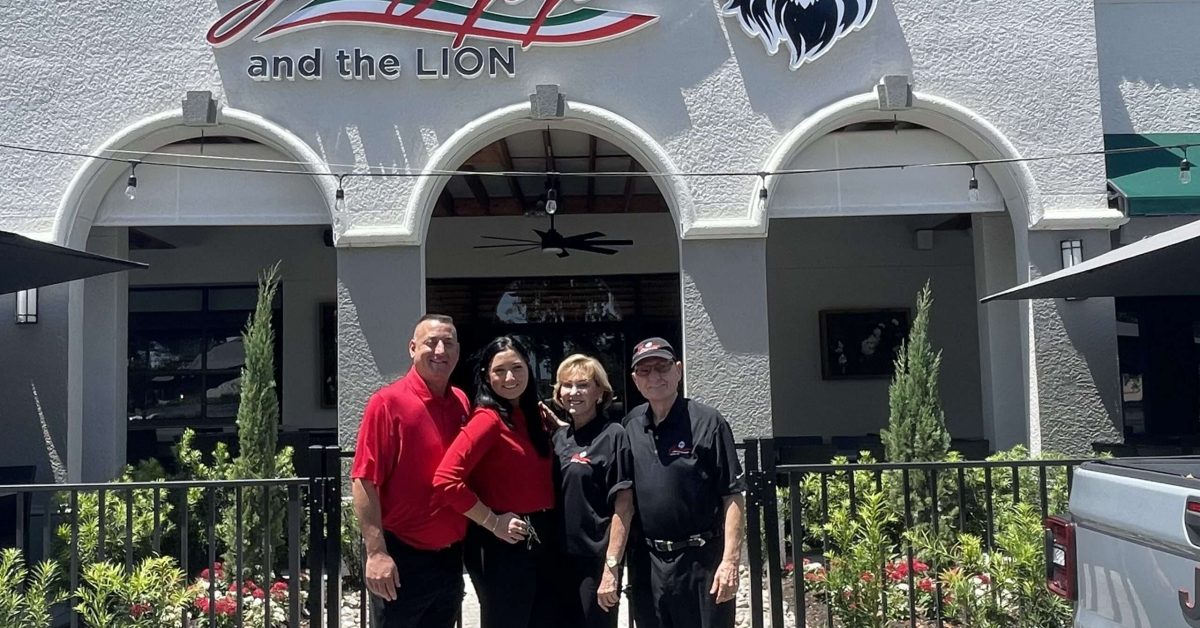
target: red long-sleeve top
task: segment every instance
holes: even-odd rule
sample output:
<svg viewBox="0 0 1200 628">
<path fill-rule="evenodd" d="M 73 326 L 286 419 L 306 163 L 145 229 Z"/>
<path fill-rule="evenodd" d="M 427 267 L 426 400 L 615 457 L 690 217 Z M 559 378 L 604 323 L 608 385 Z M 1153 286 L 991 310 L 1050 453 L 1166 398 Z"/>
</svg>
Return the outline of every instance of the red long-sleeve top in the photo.
<svg viewBox="0 0 1200 628">
<path fill-rule="evenodd" d="M 529 438 L 525 418 L 518 408 L 511 413 L 513 428 L 508 427 L 494 410 L 479 407 L 449 447 L 434 475 L 433 484 L 437 502 L 463 514 L 480 501 L 496 512 L 524 514 L 550 509 L 555 503 L 551 457 L 539 455 Z"/>
</svg>

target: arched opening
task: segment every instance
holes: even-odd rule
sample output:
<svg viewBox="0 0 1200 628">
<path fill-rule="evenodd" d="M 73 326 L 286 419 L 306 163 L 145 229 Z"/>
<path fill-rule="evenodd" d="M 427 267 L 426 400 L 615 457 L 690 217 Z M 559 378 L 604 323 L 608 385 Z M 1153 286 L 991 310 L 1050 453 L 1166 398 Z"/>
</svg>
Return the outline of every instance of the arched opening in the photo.
<svg viewBox="0 0 1200 628">
<path fill-rule="evenodd" d="M 878 434 L 887 423 L 892 362 L 915 312 L 915 295 L 928 280 L 934 295 L 930 340 L 943 354 L 940 391 L 947 422 L 957 449 L 972 457 L 1028 441 L 1026 355 L 1021 312 L 1016 303 L 980 306 L 977 300 L 992 288 L 1017 280 L 1021 252 L 1013 225 L 1024 226 L 1024 219 L 1012 215 L 1014 199 L 1023 217 L 1025 192 L 1013 196 L 1012 172 L 977 167 L 978 195 L 970 192 L 970 168 L 950 168 L 858 171 L 776 177 L 765 212 L 770 224 L 767 252 L 774 434 L 804 440 L 814 461 L 865 450 L 882 452 Z M 779 165 L 789 170 L 901 163 L 967 162 L 985 158 L 934 124 L 937 117 L 914 112 L 898 117 L 864 110 L 832 118 L 788 152 Z M 778 412 L 783 408 L 805 408 L 801 413 Z"/>
<path fill-rule="evenodd" d="M 302 444 L 313 438 L 334 442 L 336 435 L 335 399 L 324 386 L 336 349 L 332 317 L 336 280 L 336 258 L 330 233 L 327 182 L 307 174 L 319 173 L 315 154 L 296 148 L 300 140 L 252 114 L 227 110 L 220 125 L 201 129 L 181 125 L 176 112 L 163 114 L 128 129 L 101 149 L 132 151 L 121 155 L 141 159 L 134 198 L 126 196 L 128 166 L 92 160 L 83 167 L 64 197 L 56 230 L 60 240 L 91 251 L 148 262 L 147 271 L 89 279 L 71 287 L 69 323 L 68 376 L 68 470 L 75 479 L 106 480 L 128 461 L 167 455 L 181 428 L 194 427 L 209 441 L 233 438 L 244 352 L 239 336 L 253 305 L 258 272 L 281 261 L 283 282 L 276 307 L 276 371 L 282 406 L 281 439 Z M 264 167 L 264 162 L 235 160 L 266 160 L 272 169 L 289 170 L 297 174 L 271 174 L 183 168 L 180 164 Z"/>
<path fill-rule="evenodd" d="M 425 240 L 426 309 L 453 315 L 458 322 L 464 352 L 455 380 L 469 387 L 473 353 L 497 335 L 512 334 L 523 338 L 532 350 L 544 397 L 548 397 L 558 361 L 578 351 L 600 358 L 613 381 L 619 411 L 642 401 L 628 376 L 628 357 L 638 339 L 660 335 L 678 344 L 682 337 L 679 286 L 679 245 L 669 204 L 653 178 L 626 173 L 645 172 L 649 167 L 623 147 L 601 136 L 568 128 L 525 129 L 492 139 L 454 168 L 478 173 L 450 177 L 437 195 Z M 560 172 L 561 176 L 492 176 L 497 172 Z"/>
</svg>

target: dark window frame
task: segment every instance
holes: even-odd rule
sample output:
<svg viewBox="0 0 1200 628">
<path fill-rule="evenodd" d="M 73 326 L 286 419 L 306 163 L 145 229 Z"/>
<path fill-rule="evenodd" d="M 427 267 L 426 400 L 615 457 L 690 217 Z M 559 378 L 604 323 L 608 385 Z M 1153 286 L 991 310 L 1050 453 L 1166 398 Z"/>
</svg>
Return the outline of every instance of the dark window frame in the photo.
<svg viewBox="0 0 1200 628">
<path fill-rule="evenodd" d="M 127 409 L 132 395 L 135 378 L 157 376 L 185 377 L 200 376 L 199 416 L 127 420 L 127 426 L 136 429 L 190 427 L 209 429 L 225 428 L 236 425 L 236 411 L 229 417 L 210 418 L 207 393 L 210 378 L 214 385 L 240 375 L 241 367 L 218 369 L 208 369 L 208 354 L 211 348 L 206 343 L 214 332 L 233 327 L 229 322 L 220 322 L 221 317 L 238 317 L 236 327 L 241 334 L 253 312 L 253 306 L 245 310 L 211 309 L 210 293 L 221 290 L 258 290 L 254 283 L 200 284 L 137 286 L 129 287 L 130 298 L 136 292 L 197 291 L 201 294 L 200 309 L 169 312 L 179 318 L 187 317 L 189 323 L 176 326 L 140 325 L 137 318 L 150 312 L 136 312 L 129 308 L 127 326 L 127 344 L 130 348 L 127 363 Z M 132 343 L 139 334 L 139 328 L 154 331 L 175 331 L 193 334 L 200 340 L 200 369 L 153 369 L 148 367 L 134 368 Z M 275 367 L 276 393 L 279 400 L 281 425 L 284 417 L 283 396 L 283 286 L 280 284 L 273 307 L 272 326 L 275 333 Z"/>
</svg>

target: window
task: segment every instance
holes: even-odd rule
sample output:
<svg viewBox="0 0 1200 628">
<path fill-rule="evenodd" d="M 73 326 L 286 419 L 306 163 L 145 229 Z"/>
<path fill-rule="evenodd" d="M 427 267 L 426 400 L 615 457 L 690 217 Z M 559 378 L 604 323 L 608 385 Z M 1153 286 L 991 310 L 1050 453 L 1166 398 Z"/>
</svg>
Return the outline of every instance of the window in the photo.
<svg viewBox="0 0 1200 628">
<path fill-rule="evenodd" d="M 240 393 L 240 370 L 245 360 L 241 334 L 255 306 L 256 286 L 217 287 L 153 288 L 131 289 L 129 294 L 128 417 L 131 422 L 151 421 L 158 425 L 220 425 L 232 423 L 236 417 Z M 281 294 L 276 301 L 273 319 L 275 334 L 275 377 L 281 400 L 282 364 Z"/>
</svg>

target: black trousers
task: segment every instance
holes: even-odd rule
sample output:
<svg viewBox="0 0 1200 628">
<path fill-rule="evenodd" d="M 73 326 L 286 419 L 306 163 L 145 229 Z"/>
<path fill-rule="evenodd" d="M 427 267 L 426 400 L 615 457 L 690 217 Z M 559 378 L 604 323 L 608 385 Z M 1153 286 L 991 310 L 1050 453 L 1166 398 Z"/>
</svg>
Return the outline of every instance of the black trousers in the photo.
<svg viewBox="0 0 1200 628">
<path fill-rule="evenodd" d="M 531 516 L 532 523 L 544 541 L 530 546 L 525 542 L 508 544 L 478 526 L 470 526 L 467 537 L 465 564 L 474 584 L 481 610 L 481 628 L 561 628 L 560 614 L 562 605 L 557 596 L 562 590 L 561 575 L 554 560 L 559 556 L 552 548 L 553 542 L 546 538 L 553 523 L 548 513 L 538 513 Z"/>
<path fill-rule="evenodd" d="M 651 566 L 649 549 L 637 534 L 636 530 L 631 530 L 625 553 L 629 587 L 628 598 L 636 628 L 659 628 L 651 582 Z"/>
<path fill-rule="evenodd" d="M 462 559 L 462 544 L 456 544 L 446 549 L 433 551 L 420 550 L 407 545 L 390 533 L 385 532 L 386 549 L 396 563 L 401 584 L 397 592 L 397 599 L 389 602 L 372 595 L 376 624 L 379 628 L 454 628 L 463 598 Z"/>
<path fill-rule="evenodd" d="M 650 586 L 658 628 L 732 628 L 735 622 L 736 602 L 732 600 L 718 605 L 710 592 L 714 576 L 723 554 L 723 542 L 719 536 L 704 546 L 669 552 L 648 551 Z"/>
<path fill-rule="evenodd" d="M 561 578 L 565 588 L 560 597 L 562 605 L 562 626 L 577 626 L 581 628 L 616 628 L 620 611 L 619 607 L 606 611 L 598 604 L 597 593 L 605 566 L 604 558 L 567 555 L 561 561 Z"/>
</svg>

